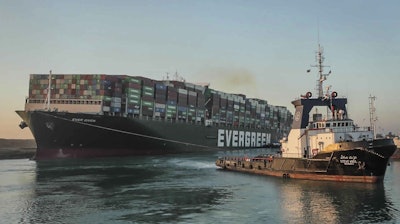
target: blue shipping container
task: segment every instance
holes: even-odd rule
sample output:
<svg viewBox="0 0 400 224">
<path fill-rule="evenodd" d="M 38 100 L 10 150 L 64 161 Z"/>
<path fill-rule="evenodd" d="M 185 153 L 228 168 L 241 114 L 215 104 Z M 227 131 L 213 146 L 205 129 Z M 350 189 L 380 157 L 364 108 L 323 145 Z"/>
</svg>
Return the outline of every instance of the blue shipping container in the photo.
<svg viewBox="0 0 400 224">
<path fill-rule="evenodd" d="M 187 111 L 187 107 L 179 106 L 178 107 L 178 111 L 186 112 Z"/>
<path fill-rule="evenodd" d="M 165 111 L 165 108 L 157 108 L 156 106 L 155 110 L 156 112 L 165 113 L 166 109 Z"/>
<path fill-rule="evenodd" d="M 155 89 L 161 90 L 165 90 L 168 88 L 164 85 L 159 83 L 156 83 L 155 87 L 157 88 Z"/>
</svg>

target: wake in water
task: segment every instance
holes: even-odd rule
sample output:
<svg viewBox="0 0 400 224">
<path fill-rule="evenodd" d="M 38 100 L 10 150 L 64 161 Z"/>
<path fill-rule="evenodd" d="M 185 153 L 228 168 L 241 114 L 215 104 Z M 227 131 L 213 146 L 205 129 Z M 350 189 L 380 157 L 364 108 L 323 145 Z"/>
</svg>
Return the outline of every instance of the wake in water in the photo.
<svg viewBox="0 0 400 224">
<path fill-rule="evenodd" d="M 205 169 L 216 168 L 214 161 L 201 161 L 190 158 L 174 158 L 169 160 L 168 159 L 168 163 L 174 166 L 187 168 L 194 169 Z"/>
</svg>

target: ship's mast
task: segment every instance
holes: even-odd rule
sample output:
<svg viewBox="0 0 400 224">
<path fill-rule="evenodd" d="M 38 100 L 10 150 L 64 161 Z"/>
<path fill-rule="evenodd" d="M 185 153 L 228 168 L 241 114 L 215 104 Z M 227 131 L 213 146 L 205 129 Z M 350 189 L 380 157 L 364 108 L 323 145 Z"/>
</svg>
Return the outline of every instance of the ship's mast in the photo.
<svg viewBox="0 0 400 224">
<path fill-rule="evenodd" d="M 318 46 L 318 50 L 316 53 L 316 58 L 317 64 L 315 65 L 311 65 L 311 67 L 315 67 L 318 69 L 319 79 L 317 80 L 317 84 L 318 98 L 322 98 L 324 94 L 323 93 L 323 83 L 327 78 L 327 76 L 331 74 L 331 71 L 330 71 L 326 74 L 323 73 L 325 67 L 331 67 L 323 65 L 325 58 L 323 55 L 323 49 L 319 43 Z M 309 69 L 308 72 L 310 71 Z"/>
<path fill-rule="evenodd" d="M 50 105 L 51 89 L 51 84 L 52 76 L 52 72 L 50 69 L 49 74 L 48 83 L 47 96 L 45 103 L 45 110 L 50 110 Z"/>
<path fill-rule="evenodd" d="M 373 133 L 374 139 L 376 138 L 375 127 L 375 123 L 377 120 L 377 118 L 375 114 L 376 108 L 375 110 L 374 102 L 376 99 L 376 97 L 370 95 L 369 98 L 369 104 L 370 120 L 370 126 Z"/>
</svg>

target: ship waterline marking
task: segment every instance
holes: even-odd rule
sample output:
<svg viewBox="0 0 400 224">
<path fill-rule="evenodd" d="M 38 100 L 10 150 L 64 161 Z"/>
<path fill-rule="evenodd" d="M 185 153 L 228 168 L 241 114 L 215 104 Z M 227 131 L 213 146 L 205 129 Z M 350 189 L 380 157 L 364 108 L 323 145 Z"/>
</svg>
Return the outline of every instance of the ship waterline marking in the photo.
<svg viewBox="0 0 400 224">
<path fill-rule="evenodd" d="M 220 147 L 261 147 L 266 145 L 270 143 L 271 135 L 270 133 L 256 132 L 244 131 L 232 130 L 222 129 L 218 129 L 218 137 L 217 146 Z"/>
</svg>

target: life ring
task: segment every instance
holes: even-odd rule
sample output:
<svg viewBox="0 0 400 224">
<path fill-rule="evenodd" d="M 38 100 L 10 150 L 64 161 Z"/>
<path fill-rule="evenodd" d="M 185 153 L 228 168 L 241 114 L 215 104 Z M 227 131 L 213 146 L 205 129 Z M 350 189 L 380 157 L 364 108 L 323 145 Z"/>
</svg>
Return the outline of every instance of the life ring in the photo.
<svg viewBox="0 0 400 224">
<path fill-rule="evenodd" d="M 338 96 L 336 95 L 338 95 L 336 91 L 335 91 L 331 93 L 331 97 L 334 98 Z"/>
</svg>

